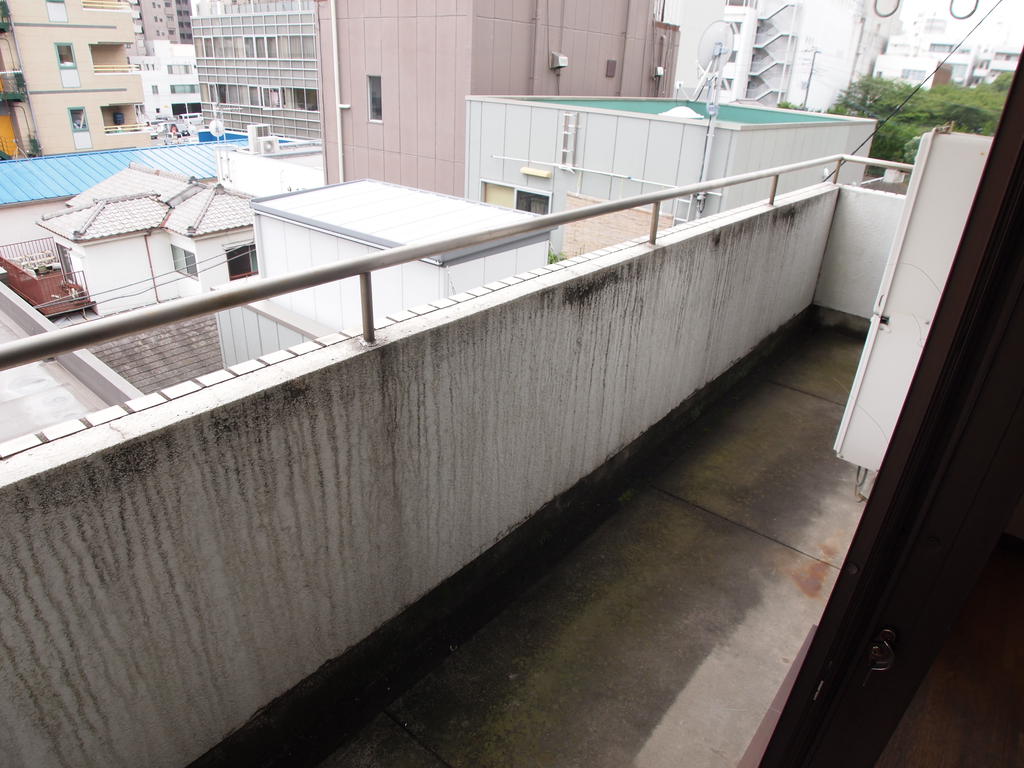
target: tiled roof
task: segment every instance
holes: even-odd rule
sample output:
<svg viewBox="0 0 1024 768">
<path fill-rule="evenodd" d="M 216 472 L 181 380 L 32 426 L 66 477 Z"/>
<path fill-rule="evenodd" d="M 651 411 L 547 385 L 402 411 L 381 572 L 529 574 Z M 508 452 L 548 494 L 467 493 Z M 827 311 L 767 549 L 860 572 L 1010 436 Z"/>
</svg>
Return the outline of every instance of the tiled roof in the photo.
<svg viewBox="0 0 1024 768">
<path fill-rule="evenodd" d="M 101 200 L 45 216 L 37 223 L 42 227 L 73 241 L 91 240 L 153 229 L 161 226 L 168 209 L 167 204 L 161 201 L 156 193 L 136 193 Z"/>
<path fill-rule="evenodd" d="M 165 225 L 166 229 L 190 236 L 201 235 L 253 225 L 253 214 L 249 196 L 228 190 L 218 184 L 202 190 L 174 207 Z"/>
<path fill-rule="evenodd" d="M 129 167 L 90 187 L 68 201 L 68 205 L 75 207 L 106 198 L 141 193 L 156 193 L 162 202 L 166 202 L 189 187 L 192 177 L 165 170 L 151 168 L 132 163 Z"/>
<path fill-rule="evenodd" d="M 215 151 L 217 147 L 245 145 L 245 140 L 173 145 L 154 147 L 85 152 L 5 161 L 0 162 L 0 205 L 29 202 L 77 195 L 134 163 L 152 168 L 170 171 L 203 180 L 216 178 L 217 174 Z"/>
</svg>

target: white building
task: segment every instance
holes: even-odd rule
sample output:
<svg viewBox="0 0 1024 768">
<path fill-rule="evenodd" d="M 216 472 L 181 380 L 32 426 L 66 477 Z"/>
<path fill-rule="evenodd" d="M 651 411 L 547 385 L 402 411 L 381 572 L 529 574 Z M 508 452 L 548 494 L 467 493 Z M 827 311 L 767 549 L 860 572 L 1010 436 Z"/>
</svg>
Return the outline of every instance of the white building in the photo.
<svg viewBox="0 0 1024 768">
<path fill-rule="evenodd" d="M 146 118 L 151 122 L 164 121 L 183 114 L 198 114 L 202 112 L 194 45 L 174 43 L 167 40 L 147 41 L 147 55 L 131 56 L 129 61 L 140 70 L 142 77 Z"/>
<path fill-rule="evenodd" d="M 468 100 L 466 197 L 538 213 L 556 212 L 602 200 L 615 199 L 827 155 L 853 152 L 871 134 L 876 121 L 763 107 L 722 105 L 708 146 L 709 128 L 702 103 L 657 99 L 508 98 L 469 96 Z M 648 220 L 634 211 L 567 226 L 553 235 L 553 248 L 569 257 L 647 233 Z M 704 201 L 705 215 L 768 198 L 768 179 L 711 193 Z M 666 225 L 698 217 L 697 207 L 685 198 L 661 206 Z M 814 168 L 782 176 L 778 191 L 790 190 L 823 180 L 824 168 Z M 858 181 L 862 169 L 847 166 L 840 177 L 846 182 Z M 594 228 L 609 227 L 606 233 L 594 236 Z M 857 151 L 868 154 L 870 142 Z"/>
<path fill-rule="evenodd" d="M 959 85 L 970 86 L 993 81 L 1002 73 L 1016 70 L 1024 34 L 1011 11 L 1012 4 L 993 9 L 991 17 L 975 30 L 974 26 L 981 16 L 991 10 L 991 2 L 982 2 L 971 17 L 960 20 L 952 18 L 944 9 L 901 9 L 901 32 L 890 39 L 884 55 L 879 57 L 874 68 L 875 76 L 899 80 L 916 85 L 924 80 L 926 89 L 936 83 L 951 82 Z M 944 61 L 944 71 L 932 78 L 931 73 Z"/>
<path fill-rule="evenodd" d="M 521 222 L 530 214 L 378 181 L 362 180 L 254 200 L 254 226 L 262 276 L 271 278 L 404 245 L 421 243 Z M 548 264 L 549 232 L 541 231 L 475 248 L 469 248 L 373 272 L 372 278 L 374 318 L 377 324 L 410 308 L 421 306 Z M 231 365 L 342 329 L 357 329 L 362 327 L 358 279 L 349 279 L 292 293 L 217 314 L 225 363 Z"/>
<path fill-rule="evenodd" d="M 73 198 L 69 209 L 44 216 L 38 223 L 67 251 L 70 270 L 83 272 L 99 313 L 108 314 L 199 293 L 256 271 L 249 196 L 214 185 L 203 184 L 176 174 L 131 167 Z"/>
<path fill-rule="evenodd" d="M 734 52 L 723 72 L 723 86 L 728 100 L 753 100 L 772 106 L 784 100 L 819 112 L 829 108 L 851 81 L 872 71 L 873 62 L 895 22 L 881 19 L 871 12 L 872 4 L 863 0 L 824 0 L 784 2 L 780 0 L 733 0 L 726 5 L 724 17 L 734 28 Z"/>
<path fill-rule="evenodd" d="M 325 182 L 323 146 L 317 141 L 270 141 L 271 153 L 264 152 L 268 144 L 251 140 L 247 146 L 230 145 L 216 150 L 218 181 L 226 187 L 256 197 L 264 197 L 323 186 Z"/>
</svg>

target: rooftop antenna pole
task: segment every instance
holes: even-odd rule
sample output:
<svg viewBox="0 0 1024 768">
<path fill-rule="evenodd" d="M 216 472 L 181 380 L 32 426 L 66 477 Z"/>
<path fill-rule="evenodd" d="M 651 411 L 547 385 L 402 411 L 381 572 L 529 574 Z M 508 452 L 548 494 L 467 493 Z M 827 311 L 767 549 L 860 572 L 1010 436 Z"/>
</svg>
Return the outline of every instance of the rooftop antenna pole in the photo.
<svg viewBox="0 0 1024 768">
<path fill-rule="evenodd" d="M 701 92 L 706 84 L 707 92 L 705 101 L 708 121 L 699 181 L 706 181 L 710 171 L 711 159 L 721 91 L 721 77 L 723 68 L 731 55 L 733 44 L 733 34 L 731 26 L 723 21 L 715 21 L 703 33 L 698 49 L 698 60 L 703 71 Z M 701 192 L 696 196 L 697 218 L 701 217 L 706 206 L 707 192 Z"/>
</svg>

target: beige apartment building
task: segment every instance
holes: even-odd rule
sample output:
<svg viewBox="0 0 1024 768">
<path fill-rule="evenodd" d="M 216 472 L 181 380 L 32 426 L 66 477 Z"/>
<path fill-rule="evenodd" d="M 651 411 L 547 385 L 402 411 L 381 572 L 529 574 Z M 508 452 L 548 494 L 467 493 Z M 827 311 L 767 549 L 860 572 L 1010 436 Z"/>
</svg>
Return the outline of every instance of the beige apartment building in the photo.
<svg viewBox="0 0 1024 768">
<path fill-rule="evenodd" d="M 0 148 L 8 157 L 145 146 L 151 142 L 149 130 L 140 114 L 143 100 L 141 78 L 128 61 L 128 46 L 135 42 L 135 5 L 117 0 L 5 0 L 0 9 L 0 57 Z"/>
<path fill-rule="evenodd" d="M 384 0 L 372 3 L 347 3 L 340 0 L 317 2 L 320 28 L 323 136 L 328 182 L 370 178 L 461 196 L 465 185 L 466 95 L 511 95 L 672 97 L 680 27 L 662 22 L 664 0 L 546 0 L 542 2 L 502 2 L 498 0 Z"/>
</svg>

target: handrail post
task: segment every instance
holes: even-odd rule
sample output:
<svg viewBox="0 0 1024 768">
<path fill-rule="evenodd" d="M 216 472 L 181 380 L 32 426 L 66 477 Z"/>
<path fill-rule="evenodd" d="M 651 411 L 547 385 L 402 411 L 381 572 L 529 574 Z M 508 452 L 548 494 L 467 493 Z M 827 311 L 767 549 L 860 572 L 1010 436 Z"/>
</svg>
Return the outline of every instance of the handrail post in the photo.
<svg viewBox="0 0 1024 768">
<path fill-rule="evenodd" d="M 768 202 L 768 206 L 774 206 L 777 190 L 779 179 L 779 175 L 777 174 L 771 177 L 771 181 L 770 192 Z"/>
<path fill-rule="evenodd" d="M 841 167 L 843 163 L 843 159 L 841 158 L 836 161 L 834 173 L 833 183 L 838 185 L 839 181 L 839 175 Z"/>
<path fill-rule="evenodd" d="M 649 243 L 653 245 L 657 243 L 656 242 L 660 213 L 661 201 L 657 201 L 652 204 L 652 212 L 649 237 Z"/>
<path fill-rule="evenodd" d="M 363 330 L 363 340 L 367 345 L 375 343 L 375 334 L 373 314 L 372 289 L 371 273 L 365 272 L 359 274 L 360 284 L 360 294 Z"/>
</svg>

